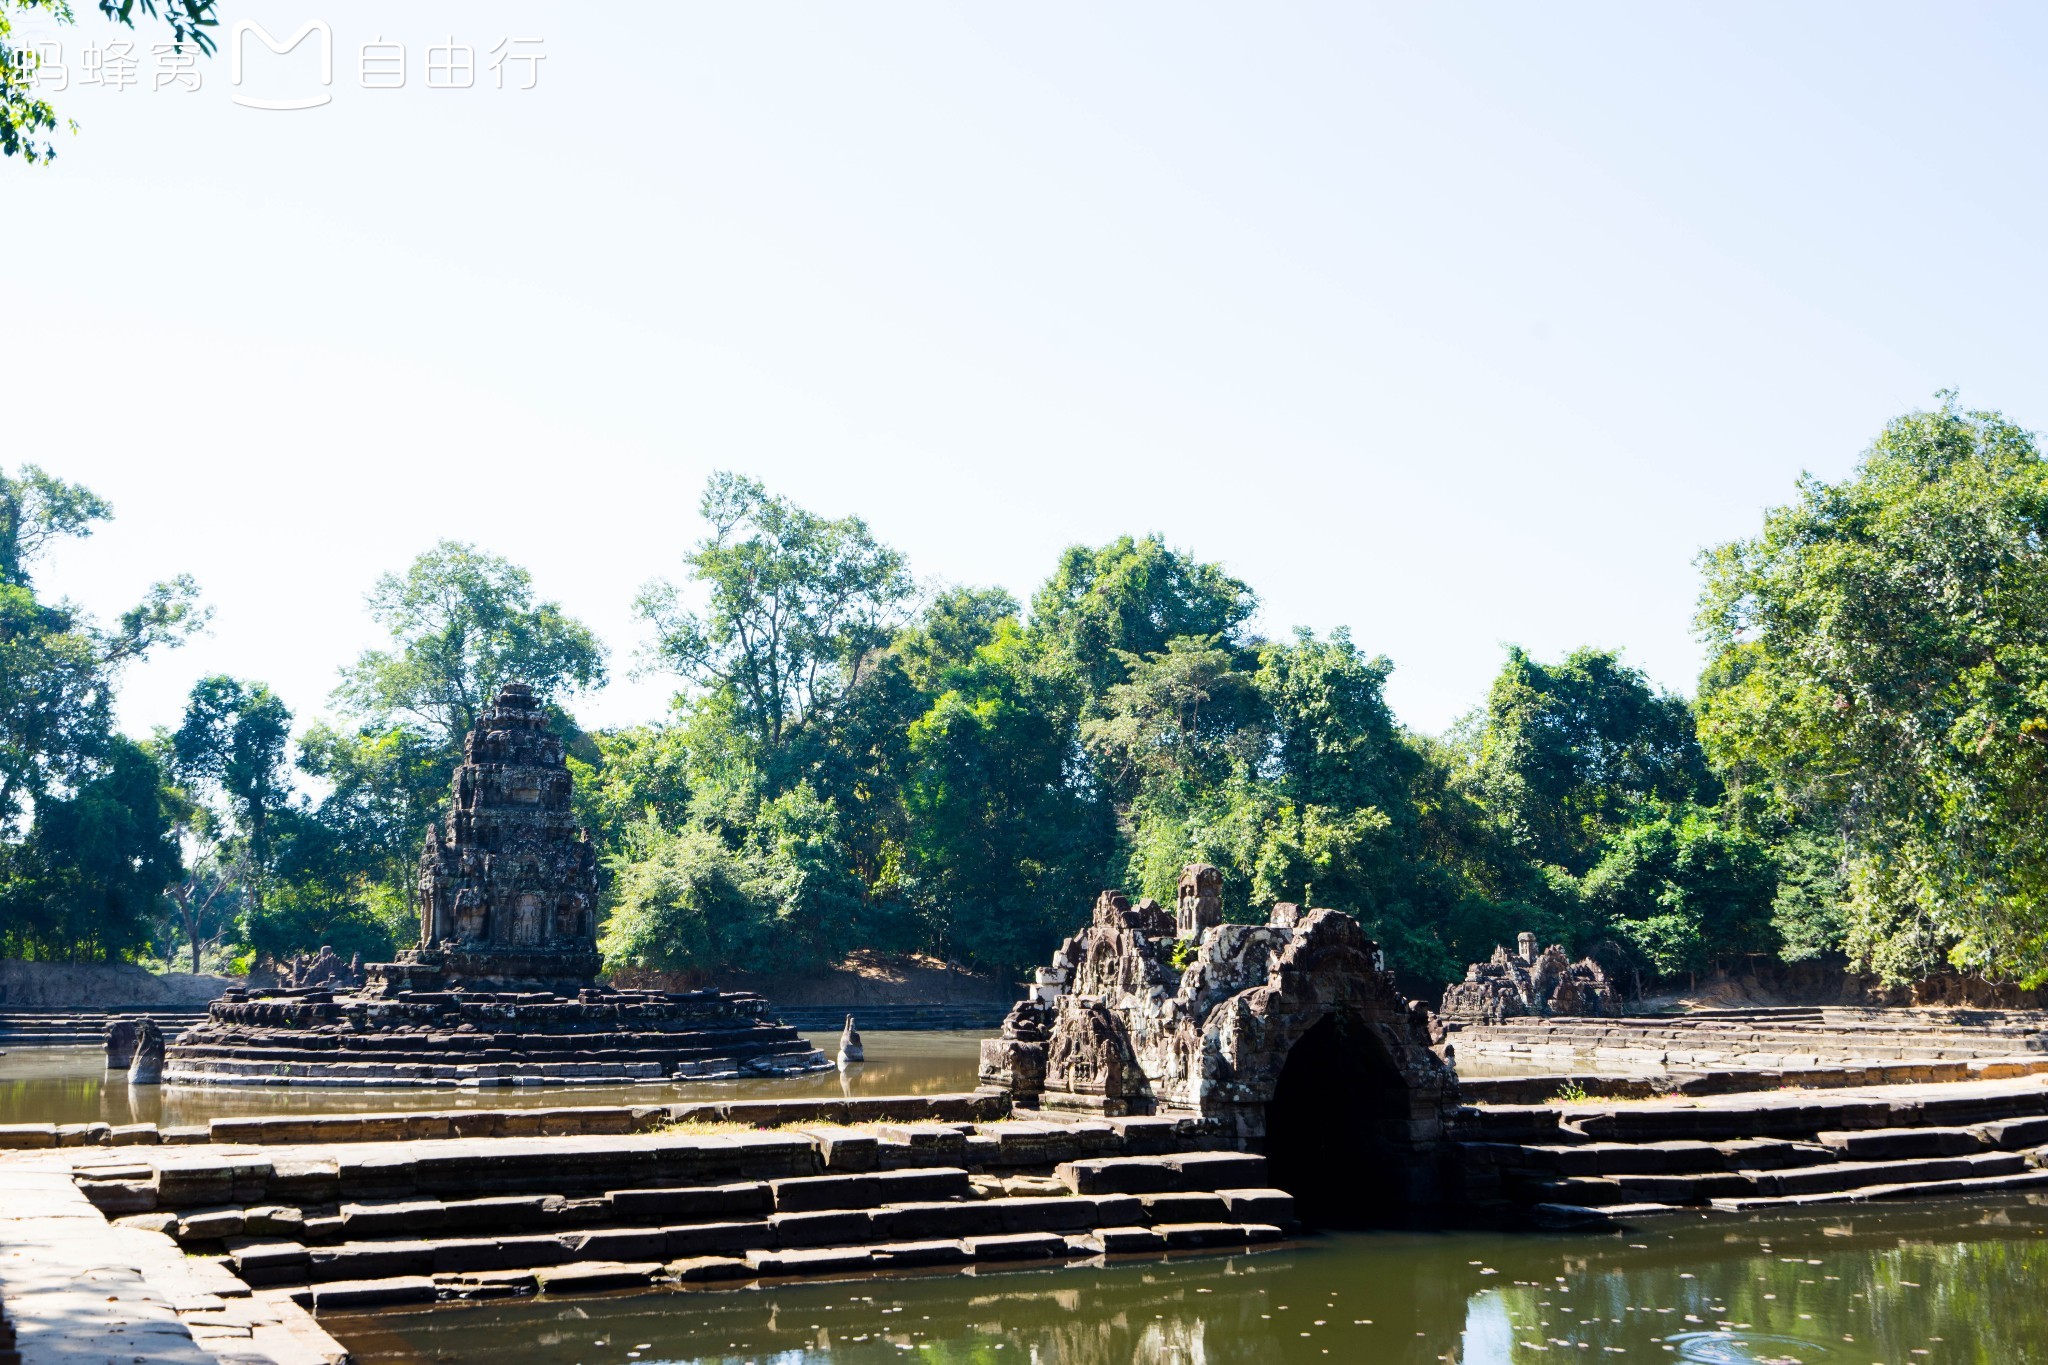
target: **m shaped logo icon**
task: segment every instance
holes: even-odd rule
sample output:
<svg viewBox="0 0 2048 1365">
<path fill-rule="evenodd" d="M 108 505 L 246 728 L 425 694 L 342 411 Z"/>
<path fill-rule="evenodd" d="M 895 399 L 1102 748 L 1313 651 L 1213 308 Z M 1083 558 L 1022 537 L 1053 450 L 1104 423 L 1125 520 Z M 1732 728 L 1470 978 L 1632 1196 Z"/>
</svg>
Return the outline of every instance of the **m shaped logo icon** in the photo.
<svg viewBox="0 0 2048 1365">
<path fill-rule="evenodd" d="M 231 84 L 239 88 L 243 84 L 244 37 L 253 33 L 273 54 L 283 55 L 293 51 L 310 35 L 319 34 L 320 83 L 324 88 L 332 85 L 333 63 L 332 59 L 333 37 L 331 27 L 322 20 L 310 20 L 282 43 L 259 24 L 249 19 L 235 23 L 231 33 Z M 330 103 L 331 95 L 323 90 L 320 94 L 298 99 L 262 99 L 237 93 L 232 96 L 233 103 L 257 109 L 288 111 L 309 109 Z"/>
</svg>

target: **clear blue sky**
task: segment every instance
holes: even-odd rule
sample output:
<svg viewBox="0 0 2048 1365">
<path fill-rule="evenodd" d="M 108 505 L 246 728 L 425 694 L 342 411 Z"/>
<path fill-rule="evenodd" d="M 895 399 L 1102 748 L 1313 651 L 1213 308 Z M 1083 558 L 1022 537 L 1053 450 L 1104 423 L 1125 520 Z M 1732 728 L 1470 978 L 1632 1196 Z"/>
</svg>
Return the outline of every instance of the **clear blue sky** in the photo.
<svg viewBox="0 0 2048 1365">
<path fill-rule="evenodd" d="M 376 638 L 360 602 L 372 580 L 445 535 L 512 557 L 630 661 L 635 587 L 677 567 L 709 469 L 740 468 L 821 512 L 862 514 L 928 578 L 1032 592 L 1064 545 L 1153 530 L 1251 582 L 1269 631 L 1342 626 L 1396 663 L 1390 697 L 1409 725 L 1434 732 L 1479 701 L 1509 641 L 1548 657 L 1582 644 L 1619 648 L 1663 685 L 1690 692 L 1700 659 L 1689 629 L 1700 547 L 1752 531 L 1803 470 L 1838 478 L 1884 421 L 1947 386 L 2030 425 L 2043 415 L 2044 10 L 2027 6 L 1455 4 L 1425 5 L 646 3 L 565 6 L 499 0 L 292 2 L 228 7 L 280 33 L 324 16 L 337 35 L 332 104 L 296 114 L 235 107 L 225 49 L 198 93 L 74 91 L 60 98 L 84 127 L 50 169 L 0 165 L 9 325 L 0 464 L 34 460 L 111 498 L 119 520 L 44 569 L 47 586 L 113 610 L 161 574 L 192 571 L 217 612 L 211 634 L 130 674 L 122 712 L 131 729 L 172 720 L 193 678 L 216 670 L 269 680 L 304 717 L 321 710 L 338 666 Z M 507 35 L 545 40 L 537 90 L 423 89 L 425 47 L 450 38 L 484 49 Z M 591 724 L 651 718 L 668 686 L 623 680 L 578 708 Z M 408 89 L 361 90 L 356 49 L 379 36 L 409 47 Z M 255 49 L 248 90 L 311 76 Z M 69 50 L 114 35 L 95 17 L 60 35 Z"/>
</svg>

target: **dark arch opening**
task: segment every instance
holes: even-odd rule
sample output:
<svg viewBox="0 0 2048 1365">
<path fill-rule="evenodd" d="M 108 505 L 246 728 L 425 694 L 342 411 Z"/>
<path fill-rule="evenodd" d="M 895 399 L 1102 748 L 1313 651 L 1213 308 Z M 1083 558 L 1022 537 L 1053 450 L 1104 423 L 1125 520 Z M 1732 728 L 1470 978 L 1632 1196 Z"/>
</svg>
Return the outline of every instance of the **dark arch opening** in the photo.
<svg viewBox="0 0 2048 1365">
<path fill-rule="evenodd" d="M 1267 1108 L 1264 1149 L 1272 1182 L 1296 1196 L 1297 1217 L 1310 1226 L 1357 1227 L 1400 1221 L 1409 1201 L 1412 1151 L 1404 1142 L 1410 1110 L 1410 1093 L 1379 1037 L 1363 1022 L 1333 1013 L 1309 1029 L 1291 1048 Z"/>
</svg>

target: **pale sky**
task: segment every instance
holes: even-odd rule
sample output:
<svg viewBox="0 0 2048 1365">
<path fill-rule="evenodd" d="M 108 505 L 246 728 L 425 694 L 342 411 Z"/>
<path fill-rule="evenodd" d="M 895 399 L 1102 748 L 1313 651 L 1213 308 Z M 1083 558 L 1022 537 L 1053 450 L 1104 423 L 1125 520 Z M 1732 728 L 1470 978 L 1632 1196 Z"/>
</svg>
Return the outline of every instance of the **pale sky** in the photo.
<svg viewBox="0 0 2048 1365">
<path fill-rule="evenodd" d="M 1268 632 L 1341 626 L 1396 663 L 1389 697 L 1407 724 L 1434 732 L 1480 701 L 1508 642 L 1554 657 L 1581 643 L 1621 649 L 1662 685 L 1690 693 L 1701 658 L 1689 628 L 1700 547 L 1753 531 L 1803 470 L 1838 478 L 1885 420 L 1948 386 L 2031 425 L 2047 410 L 2041 234 L 2048 19 L 2028 5 L 1167 4 L 525 3 L 521 0 L 293 1 L 226 7 L 283 38 L 310 18 L 333 26 L 333 86 L 318 86 L 313 40 L 282 58 L 251 41 L 239 90 L 224 42 L 197 91 L 154 90 L 146 35 L 137 88 L 53 94 L 83 128 L 48 169 L 0 163 L 8 328 L 0 465 L 34 461 L 111 499 L 118 520 L 43 566 L 42 586 L 112 612 L 161 575 L 192 572 L 216 614 L 209 634 L 129 674 L 121 714 L 131 730 L 174 721 L 193 679 L 218 670 L 270 682 L 305 720 L 323 709 L 340 666 L 377 638 L 361 602 L 373 579 L 445 536 L 509 556 L 612 645 L 617 682 L 575 707 L 587 725 L 653 718 L 670 686 L 629 680 L 635 588 L 678 567 L 707 471 L 738 468 L 824 514 L 859 513 L 927 579 L 1033 591 L 1065 545 L 1153 531 L 1251 582 Z M 502 38 L 540 39 L 537 88 L 496 90 L 487 50 Z M 360 49 L 379 39 L 407 48 L 406 89 L 363 89 Z M 429 46 L 475 47 L 475 88 L 426 89 Z M 119 36 L 95 16 L 54 33 L 76 78 L 85 44 Z M 312 92 L 332 102 L 292 113 L 233 104 Z"/>
</svg>

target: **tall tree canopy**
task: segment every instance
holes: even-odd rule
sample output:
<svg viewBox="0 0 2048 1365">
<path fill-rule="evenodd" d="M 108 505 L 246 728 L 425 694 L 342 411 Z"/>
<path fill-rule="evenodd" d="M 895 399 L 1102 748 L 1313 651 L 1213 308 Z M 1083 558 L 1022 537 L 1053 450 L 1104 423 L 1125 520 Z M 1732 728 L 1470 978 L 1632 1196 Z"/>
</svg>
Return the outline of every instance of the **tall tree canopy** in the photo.
<svg viewBox="0 0 2048 1365">
<path fill-rule="evenodd" d="M 112 695 L 119 668 L 156 648 L 180 640 L 204 619 L 189 578 L 158 583 L 111 627 L 103 627 L 70 602 L 44 600 L 30 572 L 40 554 L 59 538 L 85 536 L 111 509 L 91 492 L 29 466 L 13 477 L 0 472 L 0 952 L 21 956 L 102 958 L 130 951 L 146 941 L 159 890 L 179 871 L 179 856 L 160 794 L 161 773 L 150 753 L 112 730 Z"/>
<path fill-rule="evenodd" d="M 2048 846 L 2038 837 L 2048 804 L 2048 474 L 2032 436 L 1994 412 L 1963 411 L 1945 394 L 1942 407 L 1894 419 L 1841 483 L 1804 478 L 1795 502 L 1767 513 L 1761 534 L 1708 551 L 1698 626 L 1712 653 L 1702 687 L 1702 727 L 1710 754 L 1741 784 L 1798 818 L 1831 826 L 1844 854 L 1852 952 L 1893 980 L 1913 977 L 1941 963 L 2031 982 L 2048 981 Z"/>
<path fill-rule="evenodd" d="M 859 517 L 831 519 L 806 511 L 744 476 L 722 472 L 711 477 L 699 508 L 711 531 L 684 559 L 708 604 L 702 614 L 685 607 L 682 592 L 668 580 L 651 583 L 641 592 L 637 609 L 656 631 L 648 659 L 698 687 L 728 695 L 737 717 L 767 750 L 779 746 L 793 729 L 830 717 L 861 680 L 865 663 L 905 622 L 914 587 L 901 554 L 877 541 Z"/>
<path fill-rule="evenodd" d="M 1131 661 L 1160 653 L 1177 637 L 1206 638 L 1230 649 L 1243 646 L 1242 629 L 1258 607 L 1252 589 L 1217 566 L 1167 548 L 1160 536 L 1137 539 L 1127 536 L 1098 548 L 1070 547 L 1032 602 L 1032 629 L 1050 638 L 1078 669 L 1092 696 L 1125 679 Z"/>
<path fill-rule="evenodd" d="M 233 851 L 228 855 L 242 870 L 243 890 L 258 909 L 273 866 L 280 818 L 288 808 L 293 785 L 290 748 L 291 712 L 267 686 L 218 675 L 200 679 L 190 693 L 182 723 L 171 739 L 172 771 L 184 786 L 212 802 L 220 844 Z"/>
<path fill-rule="evenodd" d="M 386 574 L 367 597 L 371 616 L 391 633 L 392 649 L 366 651 L 346 674 L 336 697 L 374 726 L 407 725 L 419 728 L 451 753 L 504 682 L 525 682 L 543 702 L 553 701 L 569 690 L 599 686 L 606 680 L 605 651 L 595 634 L 553 602 L 535 600 L 530 573 L 520 566 L 462 543 L 443 541 L 415 559 L 405 574 Z"/>
<path fill-rule="evenodd" d="M 1686 700 L 1655 690 L 1641 672 L 1609 652 L 1583 648 L 1548 666 L 1513 646 L 1489 693 L 1477 742 L 1476 775 L 1482 800 L 1514 844 L 1536 859 L 1583 875 L 1597 858 L 1605 834 L 1630 824 L 1643 805 L 1713 799 L 1714 787 Z"/>
</svg>

